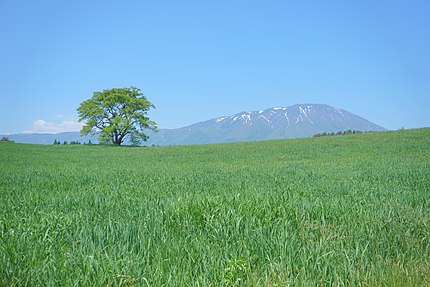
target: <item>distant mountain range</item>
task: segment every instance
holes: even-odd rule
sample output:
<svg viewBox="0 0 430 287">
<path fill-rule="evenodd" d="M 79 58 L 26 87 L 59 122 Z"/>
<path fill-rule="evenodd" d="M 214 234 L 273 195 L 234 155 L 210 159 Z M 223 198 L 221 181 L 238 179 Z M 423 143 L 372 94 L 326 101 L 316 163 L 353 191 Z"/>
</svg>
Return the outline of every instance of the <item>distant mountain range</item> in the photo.
<svg viewBox="0 0 430 287">
<path fill-rule="evenodd" d="M 150 138 L 144 145 L 168 145 L 201 144 L 278 139 L 309 137 L 322 132 L 328 133 L 347 130 L 374 131 L 382 131 L 386 129 L 345 110 L 322 104 L 298 104 L 287 107 L 281 107 L 249 112 L 243 112 L 228 116 L 223 116 L 181 128 L 173 129 L 161 129 L 157 132 L 148 132 Z M 97 143 L 97 136 L 90 136 L 80 137 L 79 131 L 55 134 L 25 134 L 3 135 L 19 143 L 51 144 L 56 140 L 62 143 L 73 141 Z"/>
</svg>

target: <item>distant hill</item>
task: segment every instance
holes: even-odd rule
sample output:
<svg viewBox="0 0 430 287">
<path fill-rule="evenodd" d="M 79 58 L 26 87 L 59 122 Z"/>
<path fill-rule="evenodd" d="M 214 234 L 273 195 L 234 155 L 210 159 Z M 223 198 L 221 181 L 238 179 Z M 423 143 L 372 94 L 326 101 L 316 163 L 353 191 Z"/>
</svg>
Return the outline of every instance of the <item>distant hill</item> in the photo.
<svg viewBox="0 0 430 287">
<path fill-rule="evenodd" d="M 176 129 L 160 129 L 157 133 L 149 132 L 150 138 L 144 145 L 167 145 L 200 144 L 246 141 L 253 141 L 275 139 L 309 137 L 319 133 L 327 133 L 347 130 L 374 131 L 382 131 L 386 129 L 348 111 L 321 104 L 299 104 L 287 107 L 281 107 L 249 112 L 243 112 L 228 116 L 224 116 Z M 97 136 L 80 137 L 79 132 L 70 132 L 57 134 L 26 134 L 6 135 L 16 142 L 27 143 L 52 144 L 55 139 L 61 142 L 79 141 L 82 143 L 90 141 L 97 143 Z"/>
<path fill-rule="evenodd" d="M 64 132 L 56 134 L 42 133 L 24 133 L 8 135 L 0 135 L 0 137 L 6 137 L 18 143 L 41 144 L 53 144 L 54 140 L 60 141 L 61 145 L 65 140 L 69 143 L 72 141 L 78 141 L 81 143 L 87 143 L 90 141 L 93 143 L 97 143 L 97 136 L 87 136 L 81 137 L 79 132 Z"/>
</svg>

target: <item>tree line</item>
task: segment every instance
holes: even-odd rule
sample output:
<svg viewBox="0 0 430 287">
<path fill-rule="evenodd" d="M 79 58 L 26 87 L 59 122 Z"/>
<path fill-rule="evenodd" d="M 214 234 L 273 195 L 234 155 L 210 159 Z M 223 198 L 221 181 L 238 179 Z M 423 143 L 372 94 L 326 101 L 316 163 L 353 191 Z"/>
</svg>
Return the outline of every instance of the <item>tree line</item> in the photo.
<svg viewBox="0 0 430 287">
<path fill-rule="evenodd" d="M 66 141 L 65 140 L 62 144 L 59 140 L 57 142 L 56 138 L 53 143 L 53 145 L 78 145 L 82 144 L 78 141 L 70 141 L 70 143 Z M 86 144 L 91 145 L 93 144 L 90 139 L 88 143 L 84 143 L 86 142 L 82 143 L 85 145 Z"/>
<path fill-rule="evenodd" d="M 314 135 L 314 137 L 331 136 L 344 135 L 357 134 L 368 133 L 372 131 L 367 131 L 353 130 L 349 129 L 345 131 L 331 132 L 332 133 L 325 132 L 319 133 Z"/>
</svg>

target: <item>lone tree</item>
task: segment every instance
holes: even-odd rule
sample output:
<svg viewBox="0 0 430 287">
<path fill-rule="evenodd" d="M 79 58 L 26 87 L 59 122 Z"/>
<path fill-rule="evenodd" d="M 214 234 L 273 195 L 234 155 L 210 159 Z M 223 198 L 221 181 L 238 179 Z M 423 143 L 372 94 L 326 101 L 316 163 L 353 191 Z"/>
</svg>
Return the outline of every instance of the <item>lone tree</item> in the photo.
<svg viewBox="0 0 430 287">
<path fill-rule="evenodd" d="M 82 102 L 77 110 L 79 115 L 79 121 L 86 121 L 81 131 L 81 135 L 100 133 L 99 141 L 105 143 L 110 142 L 115 145 L 121 145 L 129 135 L 133 145 L 137 145 L 148 139 L 148 135 L 142 132 L 147 129 L 156 131 L 157 127 L 155 122 L 150 120 L 147 116 L 147 111 L 151 108 L 156 108 L 153 104 L 149 102 L 142 92 L 136 87 L 129 88 L 117 88 L 105 90 L 101 92 L 94 92 L 92 98 Z"/>
</svg>

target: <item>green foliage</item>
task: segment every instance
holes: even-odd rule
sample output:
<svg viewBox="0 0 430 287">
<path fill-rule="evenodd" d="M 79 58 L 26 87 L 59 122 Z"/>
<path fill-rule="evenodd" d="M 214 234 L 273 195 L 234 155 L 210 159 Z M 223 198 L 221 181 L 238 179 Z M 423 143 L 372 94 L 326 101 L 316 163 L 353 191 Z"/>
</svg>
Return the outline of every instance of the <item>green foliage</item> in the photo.
<svg viewBox="0 0 430 287">
<path fill-rule="evenodd" d="M 121 145 L 128 136 L 133 145 L 139 145 L 142 141 L 146 141 L 149 137 L 143 131 L 147 129 L 152 130 L 156 130 L 156 123 L 147 117 L 147 113 L 150 108 L 156 108 L 147 99 L 139 89 L 134 87 L 129 88 L 117 88 L 101 91 L 103 92 L 94 92 L 92 98 L 83 102 L 77 109 L 80 121 L 86 121 L 84 126 L 81 131 L 82 135 L 93 134 L 100 131 L 99 141 L 103 143 L 110 142 L 115 145 Z"/>
<path fill-rule="evenodd" d="M 0 286 L 430 286 L 430 129 L 421 129 L 345 136 L 213 145 L 133 148 L 115 148 L 105 145 L 53 146 L 14 144 L 0 144 L 0 276 Z"/>
<path fill-rule="evenodd" d="M 325 132 L 317 134 L 314 135 L 314 137 L 328 136 L 343 135 L 360 134 L 364 132 L 359 130 L 354 130 L 348 129 L 350 130 L 343 131 L 333 132 L 329 133 Z M 371 131 L 367 131 L 365 132 L 369 132 Z"/>
<path fill-rule="evenodd" d="M 250 265 L 248 261 L 242 258 L 238 258 L 240 259 L 235 259 L 229 260 L 226 269 L 225 267 L 224 286 L 241 286 L 246 279 L 247 273 L 248 273 L 250 269 Z"/>
<path fill-rule="evenodd" d="M 3 136 L 0 140 L 0 142 L 5 142 L 12 143 L 15 141 L 8 139 L 10 138 L 4 137 Z"/>
</svg>

